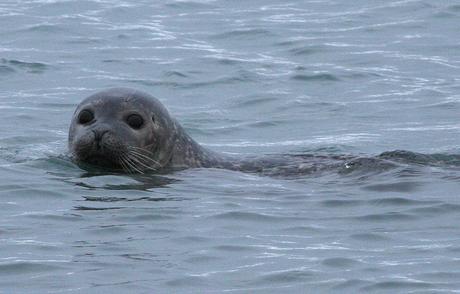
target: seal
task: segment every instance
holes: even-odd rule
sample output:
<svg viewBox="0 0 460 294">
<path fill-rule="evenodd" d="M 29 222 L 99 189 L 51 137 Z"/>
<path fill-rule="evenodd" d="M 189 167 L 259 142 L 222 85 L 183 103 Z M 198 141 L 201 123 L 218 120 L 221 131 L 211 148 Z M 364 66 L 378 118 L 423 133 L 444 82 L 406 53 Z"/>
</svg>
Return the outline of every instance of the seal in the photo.
<svg viewBox="0 0 460 294">
<path fill-rule="evenodd" d="M 113 88 L 93 94 L 82 101 L 75 110 L 69 130 L 68 143 L 69 152 L 72 159 L 78 163 L 89 164 L 132 173 L 158 172 L 163 171 L 190 168 L 221 168 L 239 171 L 257 173 L 265 175 L 286 177 L 316 173 L 333 168 L 340 172 L 348 172 L 358 166 L 366 166 L 381 165 L 380 160 L 358 159 L 348 156 L 326 156 L 306 154 L 258 156 L 239 158 L 214 152 L 203 147 L 190 137 L 183 128 L 169 113 L 159 100 L 144 92 L 128 88 Z"/>
<path fill-rule="evenodd" d="M 87 163 L 108 168 L 141 173 L 166 169 L 180 169 L 198 167 L 236 168 L 233 158 L 209 150 L 201 146 L 189 136 L 178 122 L 172 118 L 166 108 L 155 98 L 147 93 L 129 88 L 113 88 L 93 94 L 82 101 L 75 110 L 69 130 L 68 145 L 71 157 L 78 163 Z"/>
</svg>

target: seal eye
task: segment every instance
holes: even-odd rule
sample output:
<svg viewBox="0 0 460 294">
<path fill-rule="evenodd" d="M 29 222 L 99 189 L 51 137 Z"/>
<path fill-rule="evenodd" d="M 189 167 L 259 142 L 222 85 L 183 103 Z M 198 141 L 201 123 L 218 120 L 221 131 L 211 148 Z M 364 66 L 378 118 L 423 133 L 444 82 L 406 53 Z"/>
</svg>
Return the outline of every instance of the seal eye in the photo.
<svg viewBox="0 0 460 294">
<path fill-rule="evenodd" d="M 78 122 L 81 124 L 86 124 L 90 122 L 94 119 L 94 115 L 92 111 L 88 110 L 82 110 L 79 115 L 78 118 Z"/>
<path fill-rule="evenodd" d="M 143 118 L 140 115 L 136 114 L 132 114 L 128 116 L 126 120 L 127 124 L 134 129 L 140 129 L 142 126 L 144 122 Z"/>
</svg>

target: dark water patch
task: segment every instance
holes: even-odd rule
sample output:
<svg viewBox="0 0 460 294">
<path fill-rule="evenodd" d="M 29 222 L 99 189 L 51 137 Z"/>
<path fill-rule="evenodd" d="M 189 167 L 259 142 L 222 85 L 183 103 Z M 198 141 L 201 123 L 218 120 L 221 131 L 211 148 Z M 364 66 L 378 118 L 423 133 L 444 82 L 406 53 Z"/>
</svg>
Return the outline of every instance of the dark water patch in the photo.
<svg viewBox="0 0 460 294">
<path fill-rule="evenodd" d="M 350 268 L 360 263 L 360 262 L 357 261 L 349 258 L 337 257 L 333 258 L 329 258 L 325 259 L 321 262 L 323 264 L 322 265 L 335 268 Z"/>
<path fill-rule="evenodd" d="M 190 9 L 194 10 L 197 9 L 204 9 L 208 10 L 211 9 L 215 9 L 219 6 L 214 5 L 209 2 L 195 1 L 171 1 L 167 3 L 166 2 L 165 6 L 170 8 L 184 10 L 186 11 Z"/>
<path fill-rule="evenodd" d="M 252 28 L 254 29 L 239 29 L 222 33 L 216 34 L 212 36 L 211 37 L 215 39 L 232 39 L 243 40 L 256 38 L 269 37 L 274 36 L 274 35 L 271 31 L 264 29 L 258 29 Z"/>
<path fill-rule="evenodd" d="M 208 285 L 207 281 L 204 278 L 196 276 L 184 276 L 186 277 L 177 278 L 166 282 L 166 285 L 173 287 L 186 287 L 184 288 L 194 287 L 198 286 L 203 287 Z"/>
<path fill-rule="evenodd" d="M 454 271 L 454 270 L 449 272 L 443 271 L 433 272 L 427 273 L 415 274 L 412 276 L 414 279 L 437 282 L 443 281 L 445 282 L 456 281 L 460 281 L 460 272 L 458 271 Z"/>
<path fill-rule="evenodd" d="M 393 197 L 389 198 L 385 198 L 369 200 L 368 203 L 372 205 L 379 206 L 415 206 L 431 204 L 436 203 L 440 203 L 437 201 L 424 201 L 411 199 L 400 197 Z"/>
<path fill-rule="evenodd" d="M 148 253 L 139 253 L 135 254 L 121 254 L 120 257 L 127 258 L 125 259 L 136 261 L 150 261 L 158 259 L 158 256 Z"/>
<path fill-rule="evenodd" d="M 316 272 L 309 270 L 303 270 L 294 269 L 290 270 L 286 270 L 282 271 L 263 274 L 251 283 L 249 284 L 261 285 L 274 284 L 278 284 L 312 281 L 317 276 Z"/>
<path fill-rule="evenodd" d="M 361 290 L 366 291 L 381 291 L 385 290 L 400 291 L 405 290 L 403 291 L 422 289 L 429 289 L 433 287 L 435 287 L 436 286 L 430 283 L 414 281 L 386 281 L 384 282 L 378 282 L 371 285 L 360 288 Z"/>
<path fill-rule="evenodd" d="M 367 215 L 352 217 L 356 220 L 360 221 L 379 222 L 396 222 L 409 221 L 418 219 L 418 217 L 407 213 L 397 212 L 384 212 L 386 213 L 381 213 L 367 214 Z"/>
<path fill-rule="evenodd" d="M 198 243 L 204 243 L 202 244 L 209 242 L 211 238 L 207 237 L 197 236 L 184 236 L 186 237 L 175 238 L 173 241 L 179 244 L 183 244 Z"/>
<path fill-rule="evenodd" d="M 219 251 L 230 252 L 238 252 L 236 253 L 244 252 L 259 251 L 259 249 L 254 247 L 239 245 L 219 245 L 221 246 L 216 246 L 213 248 Z"/>
<path fill-rule="evenodd" d="M 391 239 L 381 234 L 373 233 L 357 233 L 359 234 L 354 234 L 350 235 L 350 238 L 360 241 L 369 242 L 369 241 L 374 242 L 378 242 L 387 241 Z"/>
<path fill-rule="evenodd" d="M 210 218 L 214 219 L 231 220 L 243 221 L 266 222 L 274 222 L 292 219 L 298 219 L 294 217 L 284 217 L 278 216 L 259 213 L 251 212 L 231 211 L 233 212 L 228 212 L 216 214 L 210 217 Z"/>
<path fill-rule="evenodd" d="M 446 10 L 453 12 L 455 12 L 460 13 L 460 5 L 456 4 L 454 5 L 450 5 L 446 7 Z"/>
<path fill-rule="evenodd" d="M 0 64 L 6 65 L 15 68 L 23 70 L 29 73 L 42 73 L 49 68 L 49 66 L 43 63 L 35 62 L 28 62 L 17 60 L 11 59 L 13 60 L 3 58 L 1 59 L 0 60 Z"/>
<path fill-rule="evenodd" d="M 217 63 L 224 65 L 233 66 L 240 64 L 244 64 L 245 62 L 242 60 L 235 59 L 229 58 L 216 58 Z"/>
<path fill-rule="evenodd" d="M 291 76 L 291 80 L 307 82 L 333 82 L 340 81 L 340 80 L 336 75 L 325 73 L 321 73 L 317 74 L 296 74 Z"/>
<path fill-rule="evenodd" d="M 205 265 L 210 262 L 214 262 L 220 260 L 221 258 L 215 256 L 205 255 L 193 256 L 193 255 L 190 257 L 185 259 L 184 261 L 193 264 L 203 264 Z"/>
<path fill-rule="evenodd" d="M 61 215 L 42 213 L 34 213 L 32 214 L 27 214 L 27 217 L 32 219 L 36 219 L 49 220 L 59 222 L 68 222 L 83 221 L 82 217 L 81 215 L 73 214 L 65 214 Z"/>
<path fill-rule="evenodd" d="M 40 262 L 35 262 L 21 261 L 19 262 L 6 262 L 0 263 L 0 274 L 5 276 L 8 275 L 16 275 L 33 274 L 44 273 L 52 271 L 56 271 L 62 269 L 60 266 L 47 264 L 46 261 Z"/>
<path fill-rule="evenodd" d="M 106 225 L 104 226 L 99 226 L 85 229 L 86 232 L 90 234 L 97 235 L 105 235 L 122 234 L 128 230 L 123 226 L 125 225 Z"/>
<path fill-rule="evenodd" d="M 178 197 L 138 197 L 132 198 L 124 197 L 104 196 L 100 197 L 96 196 L 83 196 L 83 197 L 85 201 L 104 202 L 121 202 L 142 201 L 151 201 L 155 202 L 168 201 L 182 201 L 186 200 L 186 198 Z"/>
<path fill-rule="evenodd" d="M 114 218 L 120 221 L 138 222 L 153 221 L 170 221 L 176 219 L 176 217 L 168 214 L 163 213 L 153 212 L 146 214 L 145 213 L 141 214 L 138 212 L 133 211 L 131 216 L 123 215 L 125 216 L 119 215 Z"/>
<path fill-rule="evenodd" d="M 306 56 L 318 53 L 324 53 L 326 49 L 326 47 L 324 46 L 315 45 L 311 46 L 306 46 L 295 48 L 289 50 L 289 53 L 296 56 Z M 288 41 L 281 44 L 284 45 L 289 45 Z"/>
<path fill-rule="evenodd" d="M 170 228 L 156 227 L 154 228 L 150 228 L 146 230 L 149 233 L 155 235 L 170 235 L 175 233 L 177 231 Z"/>
<path fill-rule="evenodd" d="M 117 59 L 105 59 L 101 61 L 104 63 L 125 63 L 125 60 Z"/>
<path fill-rule="evenodd" d="M 249 107 L 260 107 L 262 106 L 270 103 L 279 101 L 279 98 L 275 97 L 243 97 L 245 98 L 241 98 L 236 101 L 231 103 L 231 108 L 235 108 L 239 109 Z"/>
<path fill-rule="evenodd" d="M 320 227 L 308 226 L 292 226 L 294 227 L 289 227 L 281 229 L 280 232 L 283 234 L 304 234 L 317 233 L 322 231 L 324 229 L 318 228 Z"/>
<path fill-rule="evenodd" d="M 355 207 L 360 206 L 366 204 L 365 201 L 359 200 L 345 200 L 347 199 L 341 200 L 337 200 L 333 199 L 335 200 L 326 200 L 320 201 L 320 204 L 325 207 L 335 208 L 348 207 Z"/>
<path fill-rule="evenodd" d="M 15 72 L 15 71 L 12 67 L 4 65 L 0 65 L 0 75 L 2 75 L 11 74 Z"/>
<path fill-rule="evenodd" d="M 246 125 L 246 126 L 251 128 L 260 129 L 264 128 L 271 127 L 279 126 L 284 124 L 288 124 L 288 122 L 287 121 L 279 120 L 271 120 L 269 121 L 264 121 L 252 122 Z"/>
<path fill-rule="evenodd" d="M 412 208 L 414 209 L 409 210 L 409 212 L 419 215 L 445 215 L 449 213 L 458 213 L 460 210 L 460 205 L 456 204 L 452 204 L 442 203 L 444 204 L 439 204 L 426 207 Z"/>
<path fill-rule="evenodd" d="M 344 289 L 348 289 L 352 288 L 355 289 L 359 287 L 364 287 L 362 286 L 370 284 L 370 282 L 366 280 L 358 279 L 348 279 L 347 281 L 341 282 L 336 285 L 333 286 L 332 289 L 341 293 Z M 350 291 L 350 293 L 353 293 L 355 291 Z"/>
<path fill-rule="evenodd" d="M 341 75 L 342 77 L 354 80 L 360 79 L 377 78 L 381 78 L 382 76 L 383 75 L 373 72 L 352 72 L 350 73 L 346 73 Z"/>
<path fill-rule="evenodd" d="M 363 189 L 371 191 L 382 192 L 394 192 L 405 193 L 414 192 L 418 190 L 423 184 L 424 183 L 418 182 L 406 182 L 403 181 L 399 182 L 389 183 L 377 184 L 367 185 L 363 187 Z"/>
</svg>

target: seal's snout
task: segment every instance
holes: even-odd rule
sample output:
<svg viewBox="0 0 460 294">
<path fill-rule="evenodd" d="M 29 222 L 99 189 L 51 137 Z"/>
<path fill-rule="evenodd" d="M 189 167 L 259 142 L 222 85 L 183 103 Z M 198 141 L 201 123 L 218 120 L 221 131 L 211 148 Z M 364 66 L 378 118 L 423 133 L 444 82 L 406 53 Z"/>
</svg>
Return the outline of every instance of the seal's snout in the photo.
<svg viewBox="0 0 460 294">
<path fill-rule="evenodd" d="M 108 133 L 108 130 L 95 130 L 93 129 L 92 131 L 94 135 L 94 140 L 96 149 L 99 150 L 101 149 L 101 142 L 102 140 L 104 135 Z"/>
<path fill-rule="evenodd" d="M 93 134 L 94 132 L 94 137 L 96 141 L 101 141 L 102 137 L 107 133 L 108 133 L 108 130 L 92 130 Z"/>
</svg>

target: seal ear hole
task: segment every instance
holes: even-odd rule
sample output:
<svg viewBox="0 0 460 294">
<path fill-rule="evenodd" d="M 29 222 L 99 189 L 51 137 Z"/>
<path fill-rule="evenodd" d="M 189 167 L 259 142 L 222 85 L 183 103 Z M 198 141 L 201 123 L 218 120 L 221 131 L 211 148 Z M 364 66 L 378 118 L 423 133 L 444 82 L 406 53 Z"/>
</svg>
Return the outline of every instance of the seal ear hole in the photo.
<svg viewBox="0 0 460 294">
<path fill-rule="evenodd" d="M 151 115 L 153 116 L 151 118 L 153 123 L 155 123 L 155 116 Z"/>
<path fill-rule="evenodd" d="M 87 124 L 94 120 L 94 113 L 90 110 L 86 109 L 81 111 L 78 117 L 78 122 L 81 124 Z"/>
<path fill-rule="evenodd" d="M 144 122 L 143 117 L 137 114 L 131 114 L 126 118 L 126 122 L 131 128 L 135 129 L 139 129 L 143 126 Z"/>
</svg>

